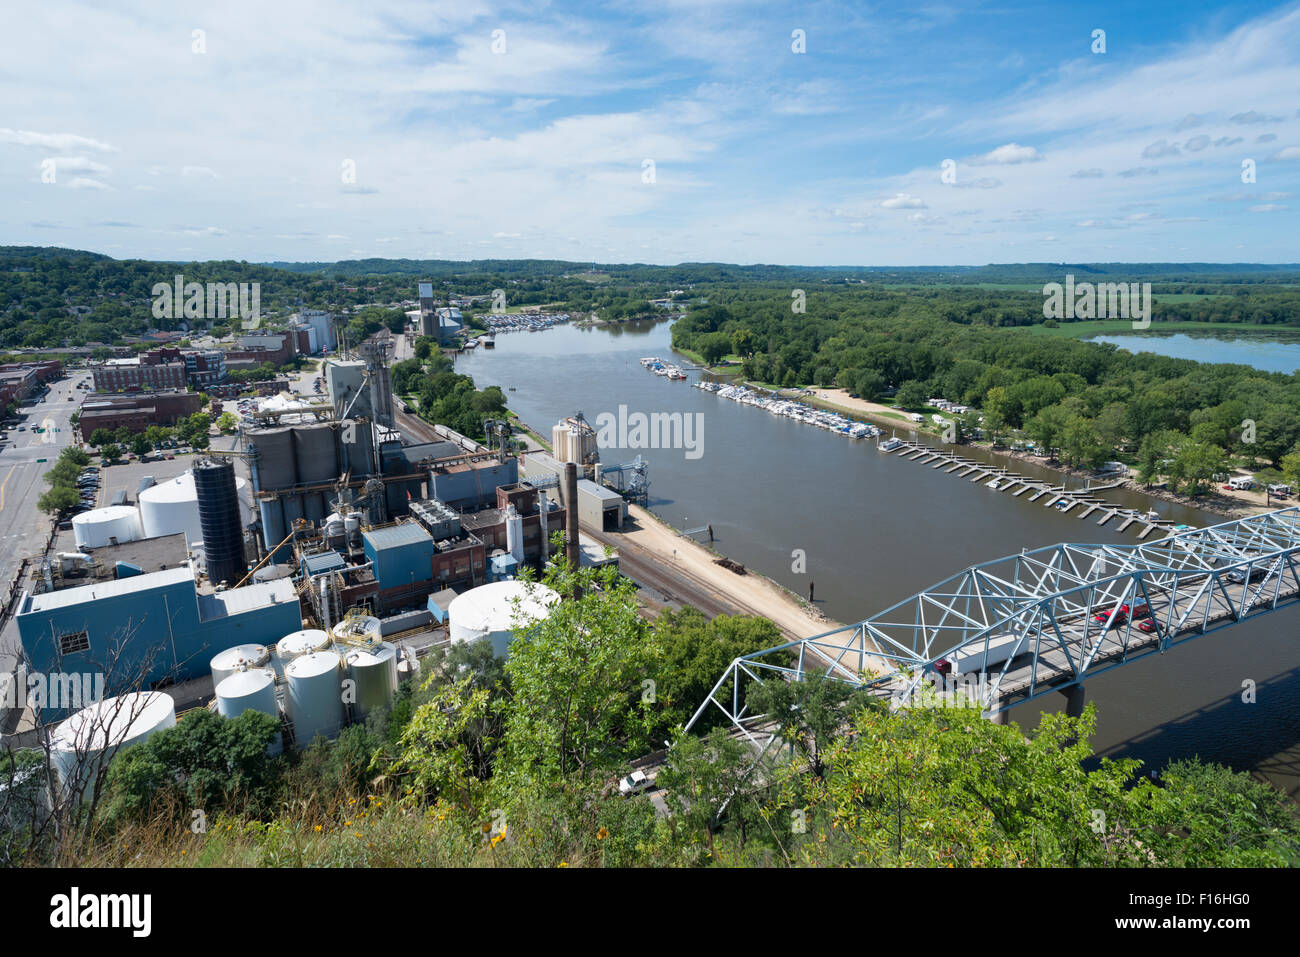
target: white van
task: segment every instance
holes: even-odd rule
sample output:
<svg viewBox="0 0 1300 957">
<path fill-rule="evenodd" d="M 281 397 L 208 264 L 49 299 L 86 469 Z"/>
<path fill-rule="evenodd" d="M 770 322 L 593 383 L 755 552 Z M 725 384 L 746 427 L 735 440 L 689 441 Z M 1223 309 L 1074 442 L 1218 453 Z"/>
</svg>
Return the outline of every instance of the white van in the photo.
<svg viewBox="0 0 1300 957">
<path fill-rule="evenodd" d="M 1227 485 L 1232 490 L 1244 491 L 1253 489 L 1254 483 L 1250 477 L 1238 476 L 1229 479 Z"/>
</svg>

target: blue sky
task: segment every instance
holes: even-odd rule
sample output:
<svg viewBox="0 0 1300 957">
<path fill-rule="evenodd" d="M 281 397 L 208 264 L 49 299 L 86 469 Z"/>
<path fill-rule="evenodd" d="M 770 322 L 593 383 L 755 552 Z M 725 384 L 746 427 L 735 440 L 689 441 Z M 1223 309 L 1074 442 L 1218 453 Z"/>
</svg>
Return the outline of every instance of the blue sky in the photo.
<svg viewBox="0 0 1300 957">
<path fill-rule="evenodd" d="M 115 3 L 113 8 L 51 0 L 6 23 L 0 49 L 0 242 L 74 246 L 119 256 L 174 259 L 323 260 L 377 256 L 428 258 L 550 258 L 597 261 L 906 265 L 1032 261 L 1295 261 L 1300 187 L 1300 4 L 1107 3 L 1081 8 L 1042 4 L 796 4 L 659 0 L 653 3 L 350 2 Z M 1105 30 L 1105 53 L 1092 52 L 1094 30 Z M 806 53 L 793 51 L 795 30 L 803 31 Z M 1255 182 L 1242 182 L 1245 161 L 1254 165 Z"/>
</svg>

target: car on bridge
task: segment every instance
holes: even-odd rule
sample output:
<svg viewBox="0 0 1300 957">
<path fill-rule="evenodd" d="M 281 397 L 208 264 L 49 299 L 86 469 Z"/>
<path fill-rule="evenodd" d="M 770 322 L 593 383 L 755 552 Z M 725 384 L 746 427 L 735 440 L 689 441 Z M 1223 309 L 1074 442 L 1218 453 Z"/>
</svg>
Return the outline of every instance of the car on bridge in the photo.
<svg viewBox="0 0 1300 957">
<path fill-rule="evenodd" d="M 1149 617 L 1137 622 L 1137 626 L 1140 631 L 1150 634 L 1157 631 L 1158 624 L 1155 618 Z"/>
<path fill-rule="evenodd" d="M 1108 612 L 1102 612 L 1093 616 L 1093 621 L 1104 626 L 1114 629 L 1122 626 L 1127 623 L 1128 617 L 1125 611 L 1117 609 L 1113 616 Z"/>
</svg>

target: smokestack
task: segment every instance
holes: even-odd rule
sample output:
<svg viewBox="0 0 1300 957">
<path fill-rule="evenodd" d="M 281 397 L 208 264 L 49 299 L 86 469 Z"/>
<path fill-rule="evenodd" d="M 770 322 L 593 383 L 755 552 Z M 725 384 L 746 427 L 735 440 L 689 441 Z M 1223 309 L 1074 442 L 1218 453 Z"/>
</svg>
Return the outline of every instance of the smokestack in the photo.
<svg viewBox="0 0 1300 957">
<path fill-rule="evenodd" d="M 572 570 L 577 570 L 580 566 L 577 476 L 577 464 L 571 462 L 565 464 L 564 469 L 566 516 L 566 556 Z"/>
</svg>

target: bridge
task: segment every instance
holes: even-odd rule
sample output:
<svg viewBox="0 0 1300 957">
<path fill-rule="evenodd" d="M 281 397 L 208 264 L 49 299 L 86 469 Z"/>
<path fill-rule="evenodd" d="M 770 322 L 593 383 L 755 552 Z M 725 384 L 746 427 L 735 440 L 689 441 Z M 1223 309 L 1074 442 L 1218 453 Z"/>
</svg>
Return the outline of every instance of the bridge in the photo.
<svg viewBox="0 0 1300 957">
<path fill-rule="evenodd" d="M 688 731 L 709 708 L 720 708 L 734 730 L 765 752 L 779 733 L 763 715 L 751 713 L 744 698 L 751 683 L 767 679 L 796 680 L 818 673 L 904 704 L 938 683 L 948 688 L 975 686 L 974 698 L 986 718 L 1005 724 L 1009 710 L 1054 692 L 1066 695 L 1068 714 L 1082 713 L 1086 679 L 1224 628 L 1300 603 L 1300 507 L 1290 507 L 1134 545 L 1056 544 L 976 565 L 867 619 L 830 632 L 768 648 L 733 660 L 687 724 Z"/>
</svg>

